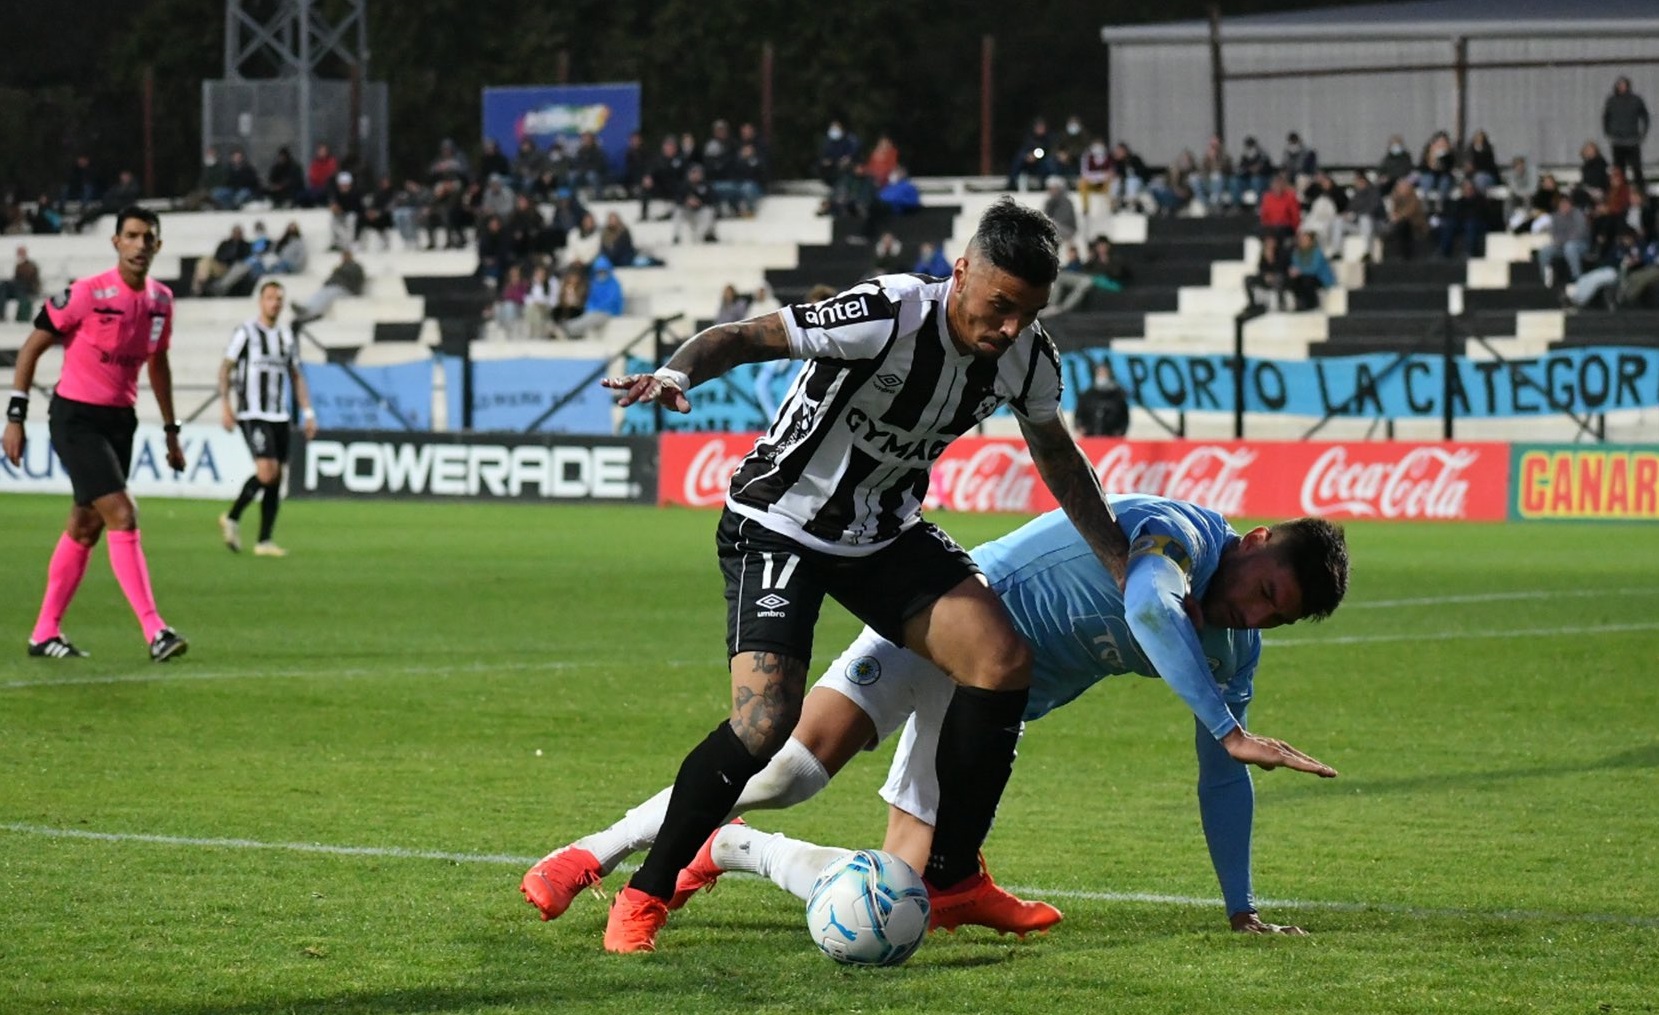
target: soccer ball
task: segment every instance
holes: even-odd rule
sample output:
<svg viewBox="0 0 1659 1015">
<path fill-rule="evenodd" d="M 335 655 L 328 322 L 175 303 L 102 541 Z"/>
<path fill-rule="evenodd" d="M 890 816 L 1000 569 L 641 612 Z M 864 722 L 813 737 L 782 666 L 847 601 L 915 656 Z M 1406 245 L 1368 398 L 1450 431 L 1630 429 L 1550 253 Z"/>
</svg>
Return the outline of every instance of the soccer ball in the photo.
<svg viewBox="0 0 1659 1015">
<path fill-rule="evenodd" d="M 851 965 L 884 966 L 902 963 L 919 947 L 929 927 L 930 905 L 927 889 L 920 876 L 909 865 L 892 854 L 876 850 L 859 850 L 829 864 L 818 876 L 806 906 L 807 925 L 813 940 L 826 955 L 838 962 Z"/>
</svg>

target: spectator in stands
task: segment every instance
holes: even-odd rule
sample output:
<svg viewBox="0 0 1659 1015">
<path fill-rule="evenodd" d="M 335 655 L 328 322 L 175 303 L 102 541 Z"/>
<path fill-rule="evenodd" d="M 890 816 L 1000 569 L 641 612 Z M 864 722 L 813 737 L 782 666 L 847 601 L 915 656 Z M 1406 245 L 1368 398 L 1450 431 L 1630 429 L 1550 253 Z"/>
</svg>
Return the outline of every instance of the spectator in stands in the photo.
<svg viewBox="0 0 1659 1015">
<path fill-rule="evenodd" d="M 555 325 L 555 332 L 566 338 L 581 338 L 600 332 L 609 321 L 623 313 L 625 303 L 623 291 L 608 259 L 601 255 L 592 265 L 587 297 L 582 314 Z"/>
<path fill-rule="evenodd" d="M 1066 180 L 1058 175 L 1049 177 L 1047 184 L 1047 197 L 1043 206 L 1044 213 L 1053 221 L 1062 242 L 1070 241 L 1076 234 L 1078 229 L 1076 210 L 1072 203 L 1068 192 Z"/>
<path fill-rule="evenodd" d="M 610 173 L 609 160 L 596 135 L 591 131 L 585 131 L 580 134 L 577 145 L 571 156 L 569 179 L 571 187 L 591 199 L 599 198 L 608 184 Z"/>
<path fill-rule="evenodd" d="M 418 229 L 428 216 L 433 197 L 431 190 L 414 177 L 405 180 L 392 205 L 393 223 L 401 238 L 405 249 L 416 249 L 420 246 Z"/>
<path fill-rule="evenodd" d="M 1397 256 L 1403 260 L 1410 260 L 1415 257 L 1419 243 L 1428 236 L 1429 230 L 1427 210 L 1410 178 L 1403 178 L 1396 181 L 1390 198 L 1388 217 L 1389 226 L 1387 238 Z"/>
<path fill-rule="evenodd" d="M 1055 145 L 1056 173 L 1069 182 L 1077 177 L 1084 152 L 1088 146 L 1091 135 L 1086 129 L 1079 114 L 1070 114 L 1062 131 L 1058 136 Z"/>
<path fill-rule="evenodd" d="M 870 204 L 865 217 L 864 235 L 867 241 L 873 239 L 891 218 L 912 214 L 921 207 L 921 195 L 903 166 L 896 166 L 891 170 L 886 183 L 879 187 L 874 200 Z"/>
<path fill-rule="evenodd" d="M 1167 173 L 1153 178 L 1147 189 L 1154 201 L 1159 215 L 1175 215 L 1190 203 L 1195 195 L 1192 181 L 1199 177 L 1197 160 L 1190 149 L 1185 149 L 1168 168 Z"/>
<path fill-rule="evenodd" d="M 763 282 L 750 296 L 748 313 L 750 317 L 776 312 L 781 308 L 781 304 L 774 298 L 769 287 Z"/>
<path fill-rule="evenodd" d="M 537 179 L 547 167 L 546 155 L 536 144 L 532 136 L 521 137 L 511 168 L 511 173 L 514 189 L 523 194 L 530 193 Z"/>
<path fill-rule="evenodd" d="M 226 191 L 215 195 L 215 203 L 225 209 L 238 210 L 261 194 L 261 184 L 256 170 L 248 161 L 245 153 L 239 147 L 230 151 Z"/>
<path fill-rule="evenodd" d="M 630 133 L 623 157 L 623 168 L 620 183 L 629 199 L 639 198 L 644 179 L 648 171 L 651 156 L 644 145 L 643 134 L 637 130 Z"/>
<path fill-rule="evenodd" d="M 62 195 L 62 200 L 84 206 L 98 201 L 102 194 L 102 189 L 98 174 L 89 155 L 82 153 L 75 156 L 68 171 Z"/>
<path fill-rule="evenodd" d="M 1377 166 L 1377 186 L 1380 193 L 1392 194 L 1396 183 L 1411 176 L 1413 172 L 1413 164 L 1402 136 L 1397 134 L 1390 137 L 1386 151 Z"/>
<path fill-rule="evenodd" d="M 518 194 L 515 199 L 512 210 L 504 222 L 513 261 L 526 262 L 536 255 L 550 253 L 552 248 L 545 235 L 546 225 L 540 211 L 527 194 Z"/>
<path fill-rule="evenodd" d="M 1335 284 L 1334 272 L 1319 245 L 1319 237 L 1307 230 L 1299 231 L 1286 268 L 1286 286 L 1294 301 L 1294 309 L 1299 313 L 1319 307 L 1319 294 Z"/>
<path fill-rule="evenodd" d="M 485 216 L 495 215 L 505 221 L 513 212 L 515 205 L 515 195 L 508 185 L 506 176 L 493 174 L 486 178 L 479 209 L 479 213 Z"/>
<path fill-rule="evenodd" d="M 1131 281 L 1131 271 L 1116 258 L 1109 240 L 1105 235 L 1098 235 L 1090 242 L 1090 258 L 1077 269 L 1062 268 L 1051 287 L 1050 304 L 1039 313 L 1039 317 L 1047 317 L 1072 311 L 1082 304 L 1091 290 L 1097 289 L 1107 292 L 1118 292 Z"/>
<path fill-rule="evenodd" d="M 561 272 L 558 292 L 552 308 L 551 336 L 557 338 L 568 337 L 557 327 L 561 323 L 580 316 L 587 303 L 589 280 L 587 272 L 579 268 L 567 268 Z"/>
<path fill-rule="evenodd" d="M 314 155 L 307 168 L 306 175 L 306 187 L 300 203 L 307 207 L 315 207 L 326 203 L 330 188 L 340 170 L 339 162 L 332 153 L 329 144 L 320 142 L 315 146 Z"/>
<path fill-rule="evenodd" d="M 1333 227 L 1333 240 L 1339 256 L 1347 236 L 1358 235 L 1363 238 L 1366 252 L 1365 257 L 1369 258 L 1377 220 L 1383 216 L 1385 211 L 1382 195 L 1377 187 L 1373 186 L 1366 172 L 1357 172 L 1345 208 L 1339 204 L 1339 216 Z"/>
<path fill-rule="evenodd" d="M 350 171 L 340 171 L 328 196 L 331 237 L 329 250 L 342 250 L 355 244 L 359 233 L 364 212 L 363 194 Z"/>
<path fill-rule="evenodd" d="M 1559 198 L 1563 193 L 1554 175 L 1550 173 L 1544 173 L 1539 179 L 1536 189 L 1530 195 L 1522 219 L 1511 226 L 1513 232 L 1519 234 L 1540 233 L 1548 229 L 1550 220 Z"/>
<path fill-rule="evenodd" d="M 209 145 L 204 149 L 196 188 L 185 196 L 184 203 L 186 210 L 199 210 L 210 204 L 220 208 L 228 206 L 229 194 L 228 188 L 229 176 L 228 165 L 220 158 L 216 146 Z"/>
<path fill-rule="evenodd" d="M 340 261 L 327 277 L 322 287 L 307 300 L 293 306 L 293 322 L 295 327 L 300 327 L 324 316 L 336 301 L 343 296 L 360 296 L 364 292 L 367 280 L 362 266 L 357 262 L 350 248 L 340 251 Z"/>
<path fill-rule="evenodd" d="M 563 136 L 555 136 L 551 140 L 545 153 L 546 167 L 544 173 L 554 181 L 554 190 L 566 189 L 570 188 L 570 179 L 572 167 L 572 154 Z"/>
<path fill-rule="evenodd" d="M 1581 205 L 1590 206 L 1601 200 L 1610 183 L 1609 164 L 1594 141 L 1586 141 L 1581 150 L 1581 168 L 1578 189 L 1584 195 L 1578 200 Z"/>
<path fill-rule="evenodd" d="M 1342 213 L 1347 201 L 1346 194 L 1327 173 L 1320 171 L 1305 189 L 1306 208 L 1298 229 L 1313 234 L 1328 258 L 1334 259 L 1340 256 L 1342 238 L 1344 234 Z"/>
<path fill-rule="evenodd" d="M 1594 205 L 1591 214 L 1592 249 L 1600 256 L 1611 248 L 1620 230 L 1629 226 L 1627 218 L 1631 205 L 1632 189 L 1621 166 L 1611 166 L 1609 170 L 1609 183 L 1601 199 Z"/>
<path fill-rule="evenodd" d="M 715 242 L 715 199 L 713 191 L 705 179 L 702 167 L 694 163 L 688 169 L 677 198 L 674 222 L 673 243 L 680 244 L 684 234 L 689 232 L 690 243 Z"/>
<path fill-rule="evenodd" d="M 194 270 L 191 291 L 194 296 L 207 296 L 211 286 L 226 275 L 233 267 L 245 261 L 252 253 L 251 245 L 247 240 L 240 225 L 233 225 L 228 236 L 217 245 L 212 255 L 198 259 Z"/>
<path fill-rule="evenodd" d="M 478 167 L 478 178 L 487 180 L 493 176 L 499 176 L 505 181 L 512 176 L 512 166 L 494 138 L 484 138 L 481 145 L 481 152 Z"/>
<path fill-rule="evenodd" d="M 1033 119 L 1031 126 L 1011 161 L 1006 189 L 1013 191 L 1024 189 L 1029 183 L 1034 190 L 1037 181 L 1042 181 L 1054 173 L 1053 163 L 1054 141 L 1051 137 L 1045 118 L 1038 116 Z"/>
<path fill-rule="evenodd" d="M 1063 271 L 1081 271 L 1084 263 L 1076 242 L 1068 242 L 1063 245 L 1059 259 L 1059 269 Z"/>
<path fill-rule="evenodd" d="M 816 172 L 819 179 L 834 191 L 839 187 L 844 179 L 851 175 L 854 165 L 860 161 L 861 145 L 857 135 L 847 130 L 839 118 L 833 118 L 827 126 L 816 161 Z"/>
<path fill-rule="evenodd" d="M 1214 209 L 1232 205 L 1233 194 L 1231 184 L 1234 174 L 1233 161 L 1219 136 L 1211 135 L 1205 153 L 1200 163 L 1198 176 L 1190 183 L 1196 196 L 1209 208 Z"/>
<path fill-rule="evenodd" d="M 390 249 L 389 234 L 393 227 L 392 211 L 399 194 L 390 174 L 382 174 L 373 188 L 362 196 L 362 211 L 356 227 L 355 234 L 359 241 L 365 232 L 373 232 L 379 237 L 382 252 Z"/>
<path fill-rule="evenodd" d="M 552 314 L 556 292 L 550 278 L 550 268 L 544 260 L 538 259 L 534 265 L 524 298 L 524 323 L 526 336 L 532 339 L 545 339 L 551 336 Z"/>
<path fill-rule="evenodd" d="M 1251 303 L 1269 309 L 1284 309 L 1284 293 L 1288 279 L 1289 257 L 1277 232 L 1263 235 L 1255 273 L 1244 279 L 1247 297 Z"/>
<path fill-rule="evenodd" d="M 885 183 L 899 163 L 899 149 L 888 134 L 882 133 L 873 147 L 866 162 L 866 174 L 880 186 Z"/>
<path fill-rule="evenodd" d="M 1127 433 L 1130 421 L 1129 405 L 1126 392 L 1117 381 L 1110 365 L 1104 360 L 1095 366 L 1092 386 L 1079 394 L 1074 420 L 1076 428 L 1085 436 L 1122 437 Z"/>
<path fill-rule="evenodd" d="M 1485 237 L 1491 215 L 1485 192 L 1477 186 L 1474 179 L 1466 177 L 1461 182 L 1455 195 L 1446 205 L 1435 224 L 1441 256 L 1452 258 L 1455 245 L 1461 239 L 1466 258 L 1478 258 L 1485 255 Z"/>
<path fill-rule="evenodd" d="M 1573 311 L 1584 308 L 1601 299 L 1609 310 L 1615 309 L 1621 289 L 1620 281 L 1630 273 L 1641 269 L 1645 264 L 1643 245 L 1635 231 L 1625 227 L 1619 229 L 1616 236 L 1597 266 L 1589 269 L 1564 289 L 1561 299 L 1563 308 Z"/>
<path fill-rule="evenodd" d="M 678 140 L 672 135 L 666 135 L 661 142 L 658 154 L 643 177 L 640 195 L 640 222 L 649 221 L 649 203 L 654 199 L 676 203 L 685 177 L 686 159 L 679 146 Z M 665 220 L 673 215 L 672 210 L 662 216 Z"/>
<path fill-rule="evenodd" d="M 526 312 L 525 305 L 529 287 L 523 276 L 521 266 L 515 263 L 508 266 L 502 280 L 493 309 L 494 318 L 505 338 L 514 339 L 523 337 Z"/>
<path fill-rule="evenodd" d="M 1301 220 L 1301 205 L 1285 174 L 1281 172 L 1274 176 L 1267 192 L 1261 196 L 1258 215 L 1263 236 L 1276 235 L 1282 240 L 1289 240 L 1298 230 Z"/>
<path fill-rule="evenodd" d="M 1281 171 L 1290 179 L 1295 190 L 1299 192 L 1305 190 L 1319 170 L 1317 151 L 1305 146 L 1298 132 L 1292 130 L 1287 135 Z"/>
<path fill-rule="evenodd" d="M 740 293 L 734 285 L 728 284 L 722 290 L 719 304 L 711 323 L 717 325 L 734 323 L 745 319 L 748 315 L 749 299 Z"/>
<path fill-rule="evenodd" d="M 441 140 L 438 154 L 428 167 L 428 178 L 435 185 L 441 182 L 453 182 L 459 185 L 458 189 L 464 191 L 465 186 L 472 178 L 470 163 L 451 138 Z"/>
<path fill-rule="evenodd" d="M 1508 228 L 1513 231 L 1520 231 L 1516 228 L 1531 218 L 1525 213 L 1529 198 L 1534 188 L 1534 180 L 1532 170 L 1524 156 L 1515 156 L 1504 179 L 1508 192 L 1505 201 L 1504 215 Z"/>
<path fill-rule="evenodd" d="M 499 288 L 509 264 L 513 263 L 513 252 L 511 239 L 505 230 L 505 224 L 499 216 L 490 215 L 485 217 L 477 239 L 478 264 L 476 274 L 494 287 Z"/>
<path fill-rule="evenodd" d="M 302 172 L 288 146 L 282 146 L 278 150 L 267 173 L 265 191 L 274 208 L 286 208 L 298 203 L 304 189 Z"/>
<path fill-rule="evenodd" d="M 1617 305 L 1625 307 L 1645 306 L 1650 303 L 1654 294 L 1659 292 L 1659 240 L 1647 242 L 1643 250 L 1643 263 L 1641 267 L 1627 270 L 1618 290 Z"/>
<path fill-rule="evenodd" d="M 1418 184 L 1422 191 L 1431 197 L 1437 209 L 1443 205 L 1450 193 L 1453 185 L 1456 166 L 1456 152 L 1447 132 L 1441 129 L 1434 133 L 1425 145 L 1421 154 L 1418 167 Z"/>
<path fill-rule="evenodd" d="M 768 171 L 759 147 L 752 141 L 740 141 L 733 169 L 736 197 L 735 212 L 741 218 L 752 218 L 756 213 L 760 199 L 765 193 Z"/>
<path fill-rule="evenodd" d="M 256 221 L 253 226 L 253 234 L 249 241 L 250 252 L 246 258 L 230 267 L 228 271 L 208 287 L 214 295 L 238 295 L 238 287 L 244 279 L 250 279 L 250 293 L 252 282 L 257 280 L 265 271 L 266 257 L 274 257 L 274 248 L 263 221 Z"/>
<path fill-rule="evenodd" d="M 590 212 L 584 210 L 576 226 L 567 232 L 564 247 L 565 264 L 572 267 L 579 266 L 585 269 L 596 261 L 602 250 L 602 236 L 594 215 Z"/>
<path fill-rule="evenodd" d="M 617 212 L 608 212 L 601 233 L 601 252 L 617 267 L 638 267 L 659 266 L 663 263 L 642 253 L 636 247 L 629 229 Z"/>
<path fill-rule="evenodd" d="M 292 220 L 287 225 L 283 233 L 272 246 L 270 253 L 264 263 L 264 273 L 293 275 L 303 273 L 308 263 L 308 251 L 299 223 Z"/>
<path fill-rule="evenodd" d="M 573 230 L 580 231 L 584 217 L 589 212 L 569 188 L 562 188 L 553 195 L 549 226 L 554 253 L 563 251 Z M 590 257 L 583 261 L 584 268 L 592 258 Z"/>
<path fill-rule="evenodd" d="M 736 146 L 732 137 L 728 121 L 719 118 L 711 126 L 711 135 L 702 147 L 701 162 L 705 177 L 715 197 L 715 208 L 717 217 L 736 214 L 739 194 L 735 171 L 736 165 Z"/>
<path fill-rule="evenodd" d="M 1090 214 L 1090 195 L 1099 195 L 1107 204 L 1107 211 L 1110 212 L 1110 191 L 1112 164 L 1108 147 L 1103 137 L 1095 136 L 1084 153 L 1079 166 L 1078 187 L 1084 218 Z"/>
<path fill-rule="evenodd" d="M 1259 145 L 1255 137 L 1246 136 L 1237 164 L 1237 172 L 1233 179 L 1232 194 L 1234 206 L 1242 207 L 1246 195 L 1258 202 L 1268 189 L 1273 175 L 1273 167 L 1269 156 Z"/>
<path fill-rule="evenodd" d="M 26 219 L 30 232 L 35 235 L 44 235 L 61 233 L 63 226 L 63 220 L 59 209 L 45 192 L 37 197 L 33 210 L 28 213 Z"/>
<path fill-rule="evenodd" d="M 1479 189 L 1484 192 L 1495 186 L 1499 180 L 1499 172 L 1497 158 L 1487 132 L 1483 129 L 1475 131 L 1464 151 L 1465 175 L 1471 177 Z"/>
<path fill-rule="evenodd" d="M 878 275 L 902 273 L 909 270 L 912 262 L 905 256 L 901 242 L 894 233 L 888 231 L 881 233 L 872 250 L 873 257 L 872 274 Z"/>
<path fill-rule="evenodd" d="M 8 301 L 15 301 L 14 320 L 20 322 L 32 320 L 35 305 L 41 294 L 41 279 L 38 264 L 31 259 L 25 246 L 19 245 L 15 253 L 16 258 L 12 276 L 9 280 L 0 281 L 0 313 Z"/>
<path fill-rule="evenodd" d="M 1633 92 L 1629 77 L 1620 76 L 1615 82 L 1612 92 L 1605 102 L 1602 117 L 1602 128 L 1609 141 L 1613 162 L 1625 168 L 1636 189 L 1645 192 L 1641 148 L 1650 125 L 1649 113 L 1642 98 Z"/>
<path fill-rule="evenodd" d="M 1590 247 L 1590 225 L 1583 211 L 1578 208 L 1570 195 L 1562 193 L 1558 196 L 1556 206 L 1549 218 L 1549 243 L 1538 250 L 1538 256 L 1543 284 L 1552 289 L 1555 283 L 1554 261 L 1558 256 L 1566 262 L 1571 280 L 1577 280 L 1583 273 L 1583 264 Z"/>
<path fill-rule="evenodd" d="M 915 273 L 941 278 L 951 277 L 953 264 L 945 256 L 942 249 L 932 242 L 924 241 L 919 245 L 916 259 L 910 270 Z"/>
<path fill-rule="evenodd" d="M 1135 204 L 1151 174 L 1140 156 L 1132 151 L 1126 142 L 1120 141 L 1113 146 L 1111 153 L 1111 180 L 1109 193 L 1115 205 Z"/>
<path fill-rule="evenodd" d="M 74 230 L 77 234 L 88 224 L 94 222 L 103 215 L 114 215 L 122 209 L 138 202 L 142 197 L 142 190 L 132 171 L 123 169 L 118 174 L 116 182 L 105 191 L 97 204 L 90 207 L 83 207 L 83 212 L 74 225 Z"/>
<path fill-rule="evenodd" d="M 1625 222 L 1645 241 L 1659 236 L 1656 232 L 1655 209 L 1642 191 L 1632 186 L 1630 193 L 1630 204 L 1625 216 Z"/>
</svg>

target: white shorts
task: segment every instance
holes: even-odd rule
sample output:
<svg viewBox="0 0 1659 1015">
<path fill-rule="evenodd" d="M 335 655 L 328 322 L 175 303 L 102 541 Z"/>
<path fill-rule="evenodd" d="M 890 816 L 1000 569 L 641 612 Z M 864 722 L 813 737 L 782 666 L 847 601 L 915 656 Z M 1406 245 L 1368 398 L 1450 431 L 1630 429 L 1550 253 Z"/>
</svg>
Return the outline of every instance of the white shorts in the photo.
<svg viewBox="0 0 1659 1015">
<path fill-rule="evenodd" d="M 936 821 L 939 791 L 935 765 L 939 731 L 956 686 L 948 675 L 926 659 L 890 642 L 866 627 L 813 686 L 831 689 L 852 701 L 873 721 L 878 743 L 886 741 L 901 724 L 905 725 L 880 795 L 885 801 L 931 825 Z"/>
</svg>

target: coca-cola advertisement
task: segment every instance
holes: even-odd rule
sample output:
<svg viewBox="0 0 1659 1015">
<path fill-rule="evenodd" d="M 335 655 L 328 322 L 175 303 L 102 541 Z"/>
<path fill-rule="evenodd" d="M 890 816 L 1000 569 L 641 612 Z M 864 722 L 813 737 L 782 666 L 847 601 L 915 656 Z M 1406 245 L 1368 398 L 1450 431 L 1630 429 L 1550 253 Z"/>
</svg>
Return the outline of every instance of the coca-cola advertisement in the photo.
<svg viewBox="0 0 1659 1015">
<path fill-rule="evenodd" d="M 1192 501 L 1229 516 L 1272 518 L 1313 515 L 1337 518 L 1435 520 L 1501 520 L 1507 516 L 1510 473 L 1509 445 L 1499 443 L 1409 443 L 1387 442 L 1327 443 L 1238 441 L 1123 441 L 1094 438 L 1080 442 L 1107 492 L 1146 493 Z M 1040 513 L 1058 506 L 1036 472 L 1025 443 L 1017 438 L 962 438 L 954 441 L 934 466 L 926 508 L 982 512 Z M 660 503 L 699 506 L 722 504 L 728 479 L 754 443 L 754 434 L 670 434 L 662 436 Z"/>
</svg>

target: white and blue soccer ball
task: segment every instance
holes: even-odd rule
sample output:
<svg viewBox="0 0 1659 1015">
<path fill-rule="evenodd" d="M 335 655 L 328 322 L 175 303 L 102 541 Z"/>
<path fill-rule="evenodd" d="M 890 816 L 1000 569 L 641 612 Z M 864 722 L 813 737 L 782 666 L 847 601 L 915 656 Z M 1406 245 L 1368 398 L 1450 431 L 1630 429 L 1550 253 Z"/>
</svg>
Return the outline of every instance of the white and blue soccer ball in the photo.
<svg viewBox="0 0 1659 1015">
<path fill-rule="evenodd" d="M 806 920 L 813 940 L 826 955 L 838 962 L 851 965 L 884 966 L 901 964 L 919 947 L 928 930 L 930 911 L 928 891 L 921 877 L 907 863 L 892 854 L 876 850 L 859 850 L 829 864 L 818 876 L 806 906 Z"/>
</svg>

